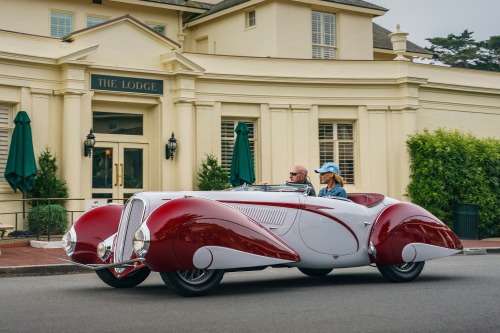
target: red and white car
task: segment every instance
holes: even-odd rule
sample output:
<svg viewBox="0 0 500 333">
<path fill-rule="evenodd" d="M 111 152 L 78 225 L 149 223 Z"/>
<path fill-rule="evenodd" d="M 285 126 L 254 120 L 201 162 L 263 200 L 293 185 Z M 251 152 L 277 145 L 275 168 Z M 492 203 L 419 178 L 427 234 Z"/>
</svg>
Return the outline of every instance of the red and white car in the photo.
<svg viewBox="0 0 500 333">
<path fill-rule="evenodd" d="M 159 272 L 165 284 L 175 292 L 184 296 L 197 296 L 206 294 L 218 285 L 226 272 L 242 270 L 257 270 L 269 267 L 295 267 L 308 276 L 320 276 L 328 274 L 335 268 L 342 268 L 375 265 L 384 277 L 393 282 L 408 282 L 418 277 L 426 261 L 456 254 L 463 249 L 460 240 L 443 222 L 421 207 L 373 193 L 351 193 L 348 199 L 333 197 L 312 197 L 305 194 L 306 188 L 288 186 L 267 185 L 242 187 L 232 191 L 190 192 L 138 192 L 123 205 L 112 205 L 92 209 L 81 216 L 63 238 L 63 245 L 72 263 L 93 269 L 106 284 L 117 288 L 137 286 L 147 278 L 151 271 Z"/>
</svg>

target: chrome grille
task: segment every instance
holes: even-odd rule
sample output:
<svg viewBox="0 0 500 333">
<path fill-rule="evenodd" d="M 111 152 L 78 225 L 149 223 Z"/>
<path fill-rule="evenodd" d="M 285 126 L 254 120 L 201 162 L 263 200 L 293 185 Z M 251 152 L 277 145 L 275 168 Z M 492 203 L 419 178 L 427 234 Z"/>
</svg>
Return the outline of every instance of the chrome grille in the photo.
<svg viewBox="0 0 500 333">
<path fill-rule="evenodd" d="M 133 236 L 142 223 L 145 206 L 142 200 L 138 199 L 133 199 L 127 202 L 121 217 L 119 228 L 116 241 L 114 256 L 114 262 L 120 262 L 131 258 L 133 251 Z M 117 273 L 121 273 L 126 269 L 122 268 L 115 268 Z"/>
</svg>

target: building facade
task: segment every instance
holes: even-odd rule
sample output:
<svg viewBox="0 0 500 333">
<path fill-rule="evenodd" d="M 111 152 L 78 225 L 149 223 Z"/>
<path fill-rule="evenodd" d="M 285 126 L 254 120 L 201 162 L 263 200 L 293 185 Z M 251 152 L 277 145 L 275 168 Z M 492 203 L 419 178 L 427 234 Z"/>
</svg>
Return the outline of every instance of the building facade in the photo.
<svg viewBox="0 0 500 333">
<path fill-rule="evenodd" d="M 340 164 L 348 192 L 379 192 L 402 200 L 409 177 L 409 163 L 405 142 L 408 136 L 424 129 L 448 128 L 469 131 L 480 137 L 500 137 L 500 77 L 498 73 L 450 68 L 397 60 L 387 30 L 372 23 L 373 17 L 382 15 L 388 10 L 360 0 L 312 0 L 294 1 L 272 0 L 234 0 L 197 2 L 172 0 L 23 0 L 0 0 L 0 139 L 0 200 L 19 198 L 3 178 L 14 117 L 22 109 L 30 116 L 36 156 L 48 146 L 57 158 L 62 178 L 68 183 L 70 198 L 125 198 L 137 191 L 193 190 L 197 188 L 196 174 L 206 154 L 215 154 L 225 167 L 229 166 L 237 121 L 246 121 L 250 128 L 257 182 L 281 183 L 287 179 L 289 169 L 296 164 L 304 164 L 311 171 L 328 160 Z M 401 54 L 410 60 L 413 56 L 430 57 L 425 50 L 409 42 Z M 84 155 L 84 141 L 91 128 L 96 138 L 96 145 L 90 158 Z M 173 133 L 179 144 L 173 159 L 167 159 L 165 147 Z M 69 202 L 70 210 L 82 209 L 82 202 Z M 310 180 L 319 190 L 319 181 L 313 171 Z"/>
</svg>

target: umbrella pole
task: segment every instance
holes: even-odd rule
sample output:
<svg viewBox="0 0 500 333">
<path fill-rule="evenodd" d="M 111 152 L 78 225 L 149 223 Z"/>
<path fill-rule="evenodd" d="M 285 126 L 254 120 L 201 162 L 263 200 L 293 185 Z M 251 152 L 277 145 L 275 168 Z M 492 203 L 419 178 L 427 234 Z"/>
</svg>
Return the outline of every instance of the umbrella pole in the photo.
<svg viewBox="0 0 500 333">
<path fill-rule="evenodd" d="M 22 198 L 23 200 L 22 205 L 23 211 L 22 209 L 23 213 L 23 231 L 25 228 L 26 223 L 25 218 L 26 220 L 25 212 L 26 214 L 25 209 L 25 194 L 22 190 Z"/>
</svg>

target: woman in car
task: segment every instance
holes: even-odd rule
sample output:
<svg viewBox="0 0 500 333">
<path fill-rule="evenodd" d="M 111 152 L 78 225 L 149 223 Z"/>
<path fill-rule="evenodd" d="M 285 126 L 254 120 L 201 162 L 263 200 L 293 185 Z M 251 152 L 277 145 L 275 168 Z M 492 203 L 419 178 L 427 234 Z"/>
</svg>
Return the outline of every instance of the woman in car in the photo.
<svg viewBox="0 0 500 333">
<path fill-rule="evenodd" d="M 319 169 L 315 169 L 315 172 L 320 174 L 320 184 L 326 184 L 327 186 L 319 191 L 318 197 L 333 196 L 347 198 L 347 194 L 344 188 L 343 189 L 344 181 L 340 174 L 340 169 L 338 165 L 332 162 L 327 162 Z"/>
</svg>

